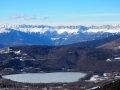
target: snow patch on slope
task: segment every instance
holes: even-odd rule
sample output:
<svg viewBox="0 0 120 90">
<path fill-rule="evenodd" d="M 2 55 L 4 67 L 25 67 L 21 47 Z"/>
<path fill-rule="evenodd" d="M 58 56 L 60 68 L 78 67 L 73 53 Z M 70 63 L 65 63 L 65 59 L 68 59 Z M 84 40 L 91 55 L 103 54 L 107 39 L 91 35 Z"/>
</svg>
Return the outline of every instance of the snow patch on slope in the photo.
<svg viewBox="0 0 120 90">
<path fill-rule="evenodd" d="M 70 34 L 75 33 L 73 34 L 78 34 L 78 29 L 70 29 L 64 28 L 66 29 L 58 29 L 56 30 L 58 34 L 62 34 L 62 33 L 66 32 Z"/>
</svg>

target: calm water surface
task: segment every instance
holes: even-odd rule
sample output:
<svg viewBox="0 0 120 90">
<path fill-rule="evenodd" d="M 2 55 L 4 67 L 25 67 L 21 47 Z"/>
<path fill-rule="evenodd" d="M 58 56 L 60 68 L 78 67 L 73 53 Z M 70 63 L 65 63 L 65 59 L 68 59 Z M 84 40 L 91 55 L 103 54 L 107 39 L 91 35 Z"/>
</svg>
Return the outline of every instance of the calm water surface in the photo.
<svg viewBox="0 0 120 90">
<path fill-rule="evenodd" d="M 25 74 L 20 74 L 6 75 L 2 76 L 3 78 L 12 80 L 13 81 L 21 82 L 34 83 L 58 83 L 56 82 L 63 83 L 76 82 L 77 81 L 81 78 L 85 76 L 86 74 L 78 72 L 57 72 L 53 73 L 31 73 L 27 74 L 29 73 Z"/>
</svg>

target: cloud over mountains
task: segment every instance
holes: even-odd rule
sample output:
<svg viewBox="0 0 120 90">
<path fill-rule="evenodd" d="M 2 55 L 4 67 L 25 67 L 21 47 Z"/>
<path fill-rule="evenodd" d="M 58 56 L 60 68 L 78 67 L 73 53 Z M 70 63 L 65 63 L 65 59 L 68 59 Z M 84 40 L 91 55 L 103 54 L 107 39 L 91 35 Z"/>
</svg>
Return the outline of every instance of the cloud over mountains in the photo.
<svg viewBox="0 0 120 90">
<path fill-rule="evenodd" d="M 20 19 L 29 20 L 33 20 L 38 18 L 34 15 L 30 16 L 23 15 L 25 14 L 18 15 L 14 14 L 16 15 L 13 15 L 9 18 L 14 19 Z"/>
<path fill-rule="evenodd" d="M 45 20 L 49 19 L 49 17 L 48 16 L 44 16 L 37 18 L 39 17 L 35 17 L 37 16 L 35 15 L 28 16 L 23 14 L 19 15 L 15 14 L 10 17 L 12 19 L 17 19 L 30 20 L 40 19 Z"/>
</svg>

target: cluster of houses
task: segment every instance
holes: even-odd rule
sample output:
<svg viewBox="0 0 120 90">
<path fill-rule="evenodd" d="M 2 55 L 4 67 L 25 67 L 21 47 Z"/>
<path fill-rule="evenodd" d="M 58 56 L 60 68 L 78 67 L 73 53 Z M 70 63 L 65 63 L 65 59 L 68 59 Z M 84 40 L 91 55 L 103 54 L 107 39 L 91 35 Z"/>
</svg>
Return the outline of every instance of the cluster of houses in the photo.
<svg viewBox="0 0 120 90">
<path fill-rule="evenodd" d="M 114 55 L 113 58 L 108 58 L 107 57 L 106 62 L 119 61 L 120 61 L 120 55 Z"/>
<path fill-rule="evenodd" d="M 103 75 L 102 76 L 96 75 L 91 76 L 89 80 L 84 80 L 87 82 L 92 82 L 97 83 L 103 81 L 101 82 L 106 81 L 110 81 L 114 82 L 115 80 L 120 79 L 120 73 L 118 72 L 115 72 L 111 73 L 103 73 Z M 85 90 L 93 90 L 101 87 L 99 86 L 95 86 L 93 87 L 92 87 L 88 89 Z"/>
<path fill-rule="evenodd" d="M 26 56 L 28 54 L 24 53 L 20 53 L 22 52 L 20 50 L 14 51 L 8 47 L 9 48 L 6 48 L 0 49 L 0 54 L 5 54 L 13 52 L 14 54 L 19 55 Z M 24 57 L 14 57 L 11 59 L 21 59 L 19 60 L 24 61 L 23 58 Z"/>
<path fill-rule="evenodd" d="M 0 52 L 1 54 L 6 53 L 14 52 L 16 54 L 21 54 L 20 50 L 16 51 L 14 51 L 8 47 L 9 48 L 4 48 L 0 49 Z"/>
<path fill-rule="evenodd" d="M 95 83 L 106 80 L 113 80 L 120 79 L 120 73 L 116 72 L 112 73 L 103 73 L 103 75 L 102 76 L 96 75 L 91 76 L 89 80 L 85 80 L 88 82 L 95 82 Z"/>
<path fill-rule="evenodd" d="M 116 61 L 120 61 L 120 57 L 117 57 L 113 59 L 107 58 L 109 59 L 106 59 L 107 62 Z"/>
</svg>

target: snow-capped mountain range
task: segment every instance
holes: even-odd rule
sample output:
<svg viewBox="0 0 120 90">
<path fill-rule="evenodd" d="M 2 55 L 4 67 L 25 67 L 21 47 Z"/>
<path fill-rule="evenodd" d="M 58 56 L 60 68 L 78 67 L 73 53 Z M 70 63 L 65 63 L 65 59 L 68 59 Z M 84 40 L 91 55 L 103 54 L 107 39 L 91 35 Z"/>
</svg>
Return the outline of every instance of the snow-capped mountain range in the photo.
<svg viewBox="0 0 120 90">
<path fill-rule="evenodd" d="M 19 42 L 21 43 L 16 43 L 19 44 L 39 44 L 56 45 L 61 45 L 74 43 L 83 41 L 94 40 L 104 38 L 115 34 L 119 34 L 120 32 L 120 24 L 109 25 L 95 26 L 88 26 L 90 27 L 80 25 L 78 26 L 56 26 L 40 25 L 26 25 L 24 24 L 20 25 L 4 24 L 0 24 L 0 39 L 1 43 L 0 44 L 3 44 L 3 42 L 7 45 L 7 41 L 10 41 L 11 45 L 15 45 L 16 45 L 15 41 L 16 42 L 20 41 Z M 29 43 L 23 43 L 23 41 L 25 42 L 27 41 L 27 37 L 25 40 L 25 36 L 22 34 L 24 34 L 29 37 L 31 37 L 33 41 L 31 41 L 30 41 L 28 37 L 28 39 Z M 13 40 L 14 41 L 8 39 L 12 38 Z M 33 43 L 32 42 L 34 41 L 37 41 Z M 43 41 L 44 42 L 39 42 L 39 41 Z M 18 39 L 15 39 L 16 38 Z M 36 39 L 38 40 L 35 40 Z M 40 43 L 37 43 L 38 42 Z"/>
<path fill-rule="evenodd" d="M 78 34 L 79 31 L 84 30 L 83 32 L 91 32 L 95 33 L 100 32 L 117 33 L 120 32 L 120 24 L 107 25 L 97 26 L 90 26 L 88 27 L 80 25 L 78 26 L 55 26 L 41 25 L 24 25 L 26 24 L 19 25 L 5 24 L 0 24 L 0 33 L 9 32 L 8 29 L 11 29 L 24 32 L 40 32 L 38 33 L 43 34 L 48 31 L 52 32 L 56 32 L 55 31 L 59 34 L 61 34 L 65 32 L 70 33 L 68 34 L 75 33 L 73 34 Z"/>
</svg>

